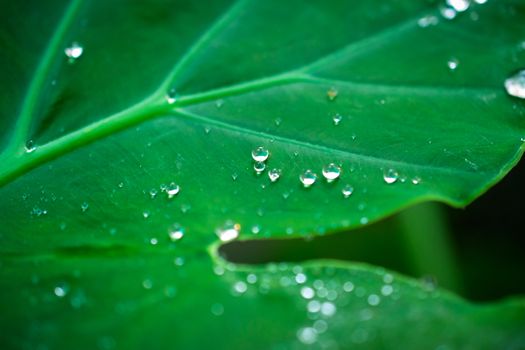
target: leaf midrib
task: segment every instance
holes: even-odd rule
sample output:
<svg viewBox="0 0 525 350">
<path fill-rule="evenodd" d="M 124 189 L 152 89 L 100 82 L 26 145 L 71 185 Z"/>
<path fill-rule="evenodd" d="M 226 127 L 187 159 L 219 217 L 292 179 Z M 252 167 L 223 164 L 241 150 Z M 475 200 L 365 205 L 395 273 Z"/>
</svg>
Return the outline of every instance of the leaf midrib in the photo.
<svg viewBox="0 0 525 350">
<path fill-rule="evenodd" d="M 417 27 L 417 19 L 421 17 L 420 14 L 363 39 L 353 42 L 293 71 L 264 78 L 252 80 L 191 95 L 182 96 L 171 106 L 165 99 L 165 94 L 179 75 L 199 51 L 222 30 L 248 0 L 238 0 L 221 15 L 186 52 L 176 64 L 165 80 L 155 92 L 134 106 L 109 116 L 38 147 L 33 153 L 27 155 L 24 151 L 33 105 L 29 105 L 25 102 L 28 98 L 38 100 L 38 94 L 41 93 L 42 83 L 46 79 L 51 61 L 58 53 L 58 49 L 68 27 L 80 5 L 81 0 L 75 0 L 66 11 L 37 70 L 39 83 L 32 84 L 24 101 L 24 111 L 19 118 L 24 121 L 17 123 L 16 138 L 0 155 L 0 160 L 9 165 L 0 170 L 0 187 L 37 166 L 82 146 L 146 120 L 169 114 L 174 110 L 180 110 L 181 107 L 193 105 L 228 96 L 239 95 L 276 86 L 281 86 L 301 82 L 310 82 L 327 83 L 331 81 L 340 84 L 344 82 L 314 77 L 310 74 L 318 68 L 340 58 L 345 53 L 355 50 L 362 54 L 375 47 L 373 44 Z M 443 88 L 425 87 L 424 92 L 431 94 L 442 94 L 447 91 L 453 94 L 472 92 L 489 93 L 488 89 Z M 344 84 L 363 89 L 377 88 L 386 89 L 409 89 L 413 92 L 422 93 L 422 87 L 415 88 L 404 86 L 353 83 L 345 81 Z M 19 124 L 28 124 L 23 129 Z M 393 162 L 384 158 L 382 162 Z M 421 166 L 417 164 L 409 164 L 416 167 Z M 352 154 L 356 156 L 367 156 Z"/>
</svg>

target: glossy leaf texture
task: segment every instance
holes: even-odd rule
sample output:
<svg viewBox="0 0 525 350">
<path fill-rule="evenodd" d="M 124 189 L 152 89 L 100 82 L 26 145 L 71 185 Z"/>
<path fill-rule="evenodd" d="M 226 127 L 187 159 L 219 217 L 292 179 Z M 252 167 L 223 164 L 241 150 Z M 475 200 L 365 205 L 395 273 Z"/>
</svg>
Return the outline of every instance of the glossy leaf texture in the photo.
<svg viewBox="0 0 525 350">
<path fill-rule="evenodd" d="M 254 239 L 321 235 L 368 224 L 420 201 L 439 200 L 458 207 L 468 204 L 506 174 L 521 157 L 525 130 L 525 103 L 505 93 L 504 80 L 525 67 L 525 7 L 521 1 L 460 1 L 468 10 L 434 1 L 210 1 L 121 1 L 105 2 L 2 3 L 0 41 L 0 145 L 0 222 L 2 342 L 6 347 L 37 348 L 196 348 L 196 344 L 218 348 L 383 348 L 467 348 L 524 347 L 525 304 L 522 299 L 477 306 L 442 291 L 371 266 L 330 261 L 250 267 L 227 265 L 215 254 L 220 238 Z M 257 175 L 251 153 L 259 146 L 270 152 L 263 171 Z M 308 170 L 317 175 L 316 181 L 306 189 L 299 179 Z M 322 169 L 330 164 L 340 176 L 331 182 L 325 180 Z M 273 170 L 281 176 L 273 183 L 268 174 Z"/>
</svg>

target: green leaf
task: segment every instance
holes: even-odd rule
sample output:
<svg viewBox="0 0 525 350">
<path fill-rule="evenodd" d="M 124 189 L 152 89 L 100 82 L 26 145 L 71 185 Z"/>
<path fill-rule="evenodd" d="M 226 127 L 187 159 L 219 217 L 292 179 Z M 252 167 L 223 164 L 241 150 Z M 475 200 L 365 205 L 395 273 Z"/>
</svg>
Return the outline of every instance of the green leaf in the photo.
<svg viewBox="0 0 525 350">
<path fill-rule="evenodd" d="M 82 1 L 1 3 L 0 71 L 4 79 L 0 89 L 0 223 L 1 325 L 4 331 L 3 345 L 18 348 L 147 348 L 297 348 L 309 343 L 321 348 L 394 348 L 401 343 L 407 348 L 470 348 L 521 347 L 525 342 L 523 300 L 510 300 L 488 305 L 475 305 L 412 280 L 390 274 L 370 266 L 329 261 L 260 267 L 229 266 L 216 256 L 217 232 L 227 224 L 243 239 L 321 235 L 373 222 L 415 203 L 432 199 L 463 207 L 504 176 L 521 157 L 525 129 L 523 100 L 506 95 L 503 81 L 524 66 L 525 8 L 520 1 L 471 2 L 470 8 L 448 21 L 442 14 L 445 4 L 433 1 L 317 1 L 212 1 L 86 2 Z M 272 183 L 266 172 L 257 176 L 250 153 L 260 145 L 270 151 L 265 170 L 280 169 L 281 177 Z M 332 162 L 342 168 L 340 178 L 328 184 L 321 169 Z M 304 189 L 298 177 L 310 168 L 318 181 Z M 315 304 L 300 295 L 304 287 L 315 288 Z M 182 239 L 168 235 L 179 227 L 185 229 Z M 349 184 L 354 192 L 346 199 L 341 192 Z"/>
</svg>

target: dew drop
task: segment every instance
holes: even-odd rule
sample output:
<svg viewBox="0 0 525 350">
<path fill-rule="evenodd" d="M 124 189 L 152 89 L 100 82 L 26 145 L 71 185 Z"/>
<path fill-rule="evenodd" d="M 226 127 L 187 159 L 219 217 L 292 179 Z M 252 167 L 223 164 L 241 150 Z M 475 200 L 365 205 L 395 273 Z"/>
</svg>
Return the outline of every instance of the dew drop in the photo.
<svg viewBox="0 0 525 350">
<path fill-rule="evenodd" d="M 329 317 L 332 316 L 336 313 L 336 307 L 333 303 L 329 302 L 323 302 L 321 306 L 321 313 L 324 315 Z"/>
<path fill-rule="evenodd" d="M 448 68 L 452 71 L 456 70 L 459 64 L 459 61 L 455 58 L 451 58 L 447 63 Z"/>
<path fill-rule="evenodd" d="M 420 18 L 418 21 L 418 26 L 422 28 L 427 28 L 425 27 L 433 26 L 438 24 L 438 18 L 435 16 L 434 16 L 431 15 Z"/>
<path fill-rule="evenodd" d="M 171 241 L 177 241 L 181 240 L 184 236 L 185 230 L 183 227 L 178 224 L 175 224 L 173 228 L 174 229 L 169 232 L 169 237 Z"/>
<path fill-rule="evenodd" d="M 260 161 L 256 161 L 253 166 L 254 170 L 257 174 L 258 175 L 262 173 L 265 169 L 266 168 L 266 164 L 265 163 Z"/>
<path fill-rule="evenodd" d="M 345 185 L 341 191 L 344 198 L 347 198 L 351 196 L 354 190 L 352 186 L 350 185 Z"/>
<path fill-rule="evenodd" d="M 327 182 L 332 182 L 338 178 L 340 176 L 341 172 L 341 168 L 337 165 L 333 163 L 331 163 L 323 167 L 322 172 L 323 175 Z"/>
<path fill-rule="evenodd" d="M 463 12 L 467 10 L 469 8 L 470 4 L 469 0 L 446 0 L 447 5 L 454 9 L 457 12 Z"/>
<path fill-rule="evenodd" d="M 246 292 L 247 290 L 247 285 L 246 283 L 242 281 L 239 281 L 234 284 L 234 289 L 236 293 L 242 294 Z"/>
<path fill-rule="evenodd" d="M 252 150 L 252 157 L 254 161 L 259 162 L 264 162 L 268 159 L 269 155 L 269 151 L 265 148 L 261 146 L 260 146 Z"/>
<path fill-rule="evenodd" d="M 271 182 L 275 182 L 280 178 L 281 174 L 281 169 L 274 168 L 268 172 L 268 176 Z"/>
<path fill-rule="evenodd" d="M 393 292 L 393 287 L 391 285 L 387 284 L 388 285 L 383 285 L 381 289 L 381 294 L 384 296 L 388 296 L 392 294 Z"/>
<path fill-rule="evenodd" d="M 165 97 L 167 102 L 170 104 L 172 104 L 176 102 L 178 97 L 178 93 L 176 89 L 175 88 L 171 88 L 167 93 Z"/>
<path fill-rule="evenodd" d="M 258 278 L 256 277 L 258 276 L 252 273 L 251 273 L 247 275 L 246 279 L 249 284 L 254 284 L 256 283 Z"/>
<path fill-rule="evenodd" d="M 31 153 L 36 150 L 36 146 L 33 140 L 28 140 L 25 145 L 25 150 L 27 153 Z"/>
<path fill-rule="evenodd" d="M 219 99 L 217 100 L 216 100 L 215 104 L 217 108 L 218 109 L 219 109 L 224 105 L 224 101 L 223 99 Z"/>
<path fill-rule="evenodd" d="M 66 296 L 68 294 L 69 290 L 69 286 L 67 283 L 63 282 L 64 283 L 59 283 L 54 289 L 54 293 L 57 297 L 62 298 Z"/>
<path fill-rule="evenodd" d="M 343 286 L 343 290 L 348 293 L 353 291 L 354 289 L 354 284 L 352 282 L 348 281 L 346 282 L 345 282 Z"/>
<path fill-rule="evenodd" d="M 504 84 L 506 91 L 509 95 L 523 99 L 525 99 L 525 70 L 521 70 L 521 71 L 507 79 L 506 79 Z"/>
<path fill-rule="evenodd" d="M 338 94 L 338 90 L 333 87 L 329 88 L 326 93 L 328 98 L 330 101 L 334 101 L 337 98 Z"/>
<path fill-rule="evenodd" d="M 377 306 L 380 302 L 380 297 L 378 295 L 374 294 L 370 294 L 367 299 L 368 304 L 372 306 Z"/>
<path fill-rule="evenodd" d="M 343 117 L 338 113 L 334 115 L 332 119 L 334 124 L 334 125 L 338 126 L 341 121 Z"/>
<path fill-rule="evenodd" d="M 417 177 L 413 177 L 411 181 L 413 183 L 411 184 L 417 185 L 421 182 L 421 178 L 416 176 Z"/>
<path fill-rule="evenodd" d="M 313 301 L 308 302 L 307 306 L 307 310 L 312 313 L 316 313 L 320 311 L 321 307 L 321 303 L 320 302 L 316 300 L 311 300 Z"/>
<path fill-rule="evenodd" d="M 70 62 L 73 62 L 80 57 L 83 53 L 83 47 L 76 42 L 73 42 L 69 47 L 65 48 L 64 52 L 65 54 L 68 58 Z"/>
<path fill-rule="evenodd" d="M 314 291 L 311 287 L 306 287 L 301 288 L 300 295 L 305 299 L 311 299 L 315 296 L 315 292 Z"/>
<path fill-rule="evenodd" d="M 276 118 L 274 121 L 276 126 L 280 126 L 282 122 L 282 119 L 280 118 Z"/>
<path fill-rule="evenodd" d="M 89 204 L 87 202 L 83 202 L 81 205 L 81 208 L 82 212 L 86 212 L 89 208 Z"/>
<path fill-rule="evenodd" d="M 305 327 L 298 330 L 297 335 L 298 340 L 304 344 L 314 344 L 317 340 L 317 332 L 314 328 L 310 327 Z"/>
<path fill-rule="evenodd" d="M 148 211 L 144 211 L 142 214 L 144 219 L 148 219 L 150 215 L 150 212 Z"/>
<path fill-rule="evenodd" d="M 215 230 L 216 235 L 217 235 L 222 242 L 228 242 L 236 239 L 239 235 L 239 234 L 241 227 L 239 223 L 234 223 L 231 221 L 227 221 L 225 224 Z"/>
<path fill-rule="evenodd" d="M 216 316 L 221 316 L 224 312 L 224 307 L 223 305 L 219 303 L 216 303 L 212 305 L 211 309 L 211 313 Z"/>
<path fill-rule="evenodd" d="M 167 194 L 169 199 L 170 199 L 177 195 L 180 191 L 180 186 L 177 184 L 173 182 L 171 182 L 166 188 L 166 190 L 165 190 Z"/>
<path fill-rule="evenodd" d="M 315 183 L 317 179 L 317 175 L 310 170 L 307 170 L 299 176 L 300 180 L 304 187 L 307 188 L 314 184 Z"/>
<path fill-rule="evenodd" d="M 457 14 L 457 13 L 453 8 L 447 7 L 442 7 L 441 9 L 440 7 L 440 12 L 444 19 L 451 20 L 455 18 Z"/>
<path fill-rule="evenodd" d="M 386 183 L 388 184 L 392 184 L 396 182 L 398 180 L 399 176 L 398 172 L 395 170 L 390 168 L 384 172 L 383 178 Z"/>
</svg>

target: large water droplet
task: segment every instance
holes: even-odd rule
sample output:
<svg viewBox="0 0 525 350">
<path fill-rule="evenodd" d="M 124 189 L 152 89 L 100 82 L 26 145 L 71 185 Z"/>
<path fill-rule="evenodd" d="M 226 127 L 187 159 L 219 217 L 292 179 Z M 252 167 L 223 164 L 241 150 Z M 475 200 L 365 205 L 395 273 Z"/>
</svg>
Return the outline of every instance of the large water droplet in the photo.
<svg viewBox="0 0 525 350">
<path fill-rule="evenodd" d="M 167 102 L 170 104 L 172 104 L 176 102 L 178 97 L 178 93 L 176 89 L 174 88 L 170 88 L 172 89 L 169 89 L 165 97 Z"/>
<path fill-rule="evenodd" d="M 70 62 L 73 62 L 80 57 L 83 53 L 83 47 L 76 42 L 73 42 L 71 45 L 64 50 L 65 55 L 67 56 Z"/>
<path fill-rule="evenodd" d="M 335 180 L 340 176 L 341 172 L 341 168 L 337 165 L 335 163 L 331 163 L 323 167 L 322 172 L 323 175 L 327 182 L 331 182 Z"/>
<path fill-rule="evenodd" d="M 383 177 L 384 181 L 388 184 L 392 184 L 396 182 L 398 180 L 399 176 L 398 172 L 395 170 L 390 168 L 385 171 Z"/>
<path fill-rule="evenodd" d="M 337 98 L 338 94 L 338 90 L 332 87 L 331 88 L 327 90 L 327 96 L 330 101 L 333 101 Z"/>
<path fill-rule="evenodd" d="M 337 126 L 341 121 L 343 117 L 338 113 L 334 115 L 332 119 L 333 119 L 333 124 Z"/>
<path fill-rule="evenodd" d="M 351 196 L 354 190 L 352 186 L 350 185 L 345 185 L 341 191 L 344 198 L 347 198 Z"/>
<path fill-rule="evenodd" d="M 172 227 L 174 228 L 169 232 L 169 236 L 171 241 L 177 241 L 181 240 L 184 236 L 184 232 L 185 232 L 184 228 L 178 224 L 176 224 Z"/>
<path fill-rule="evenodd" d="M 310 170 L 309 169 L 302 173 L 299 178 L 301 182 L 305 188 L 309 187 L 315 183 L 317 179 L 317 175 Z"/>
<path fill-rule="evenodd" d="M 523 99 L 525 99 L 525 70 L 521 70 L 521 71 L 507 79 L 506 79 L 504 84 L 506 90 L 509 95 Z"/>
<path fill-rule="evenodd" d="M 177 184 L 173 182 L 171 182 L 166 188 L 166 190 L 165 190 L 167 194 L 170 199 L 177 195 L 180 191 L 180 186 Z"/>
<path fill-rule="evenodd" d="M 268 172 L 268 176 L 271 182 L 275 182 L 280 178 L 281 174 L 281 169 L 278 169 L 274 168 Z"/>
<path fill-rule="evenodd" d="M 269 151 L 265 148 L 261 146 L 260 146 L 252 150 L 252 157 L 254 161 L 259 162 L 264 162 L 268 159 L 269 155 Z"/>
<path fill-rule="evenodd" d="M 231 241 L 235 239 L 239 236 L 239 234 L 241 227 L 239 223 L 235 223 L 231 221 L 227 221 L 225 224 L 218 228 L 217 228 L 215 232 L 219 238 L 222 242 L 226 242 Z"/>
</svg>

